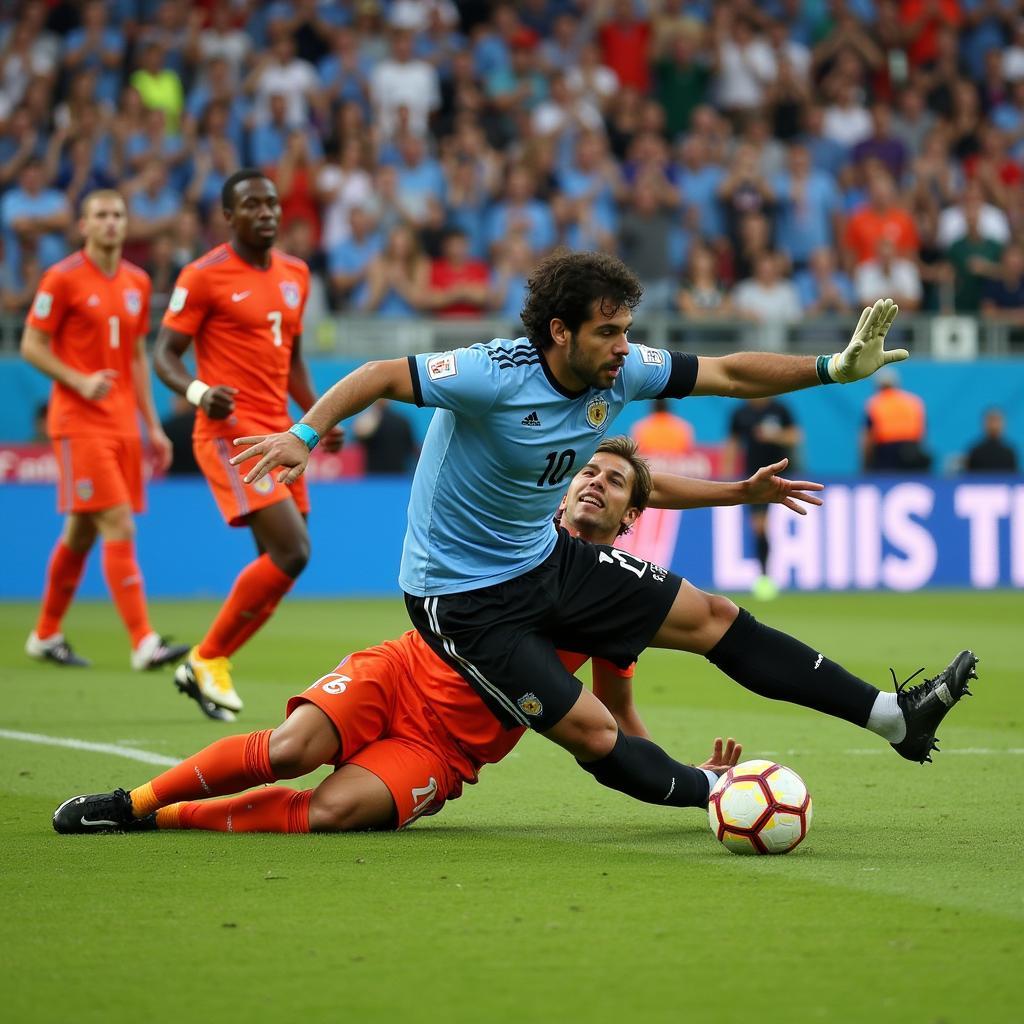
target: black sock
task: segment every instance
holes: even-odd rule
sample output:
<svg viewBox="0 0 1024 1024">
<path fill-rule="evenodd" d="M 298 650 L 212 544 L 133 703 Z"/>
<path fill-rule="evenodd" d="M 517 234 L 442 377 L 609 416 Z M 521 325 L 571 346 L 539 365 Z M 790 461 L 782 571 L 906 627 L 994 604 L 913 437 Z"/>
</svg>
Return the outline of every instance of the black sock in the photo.
<svg viewBox="0 0 1024 1024">
<path fill-rule="evenodd" d="M 675 761 L 665 751 L 649 740 L 624 734 L 620 729 L 613 750 L 602 759 L 592 762 L 578 762 L 583 769 L 594 776 L 601 784 L 644 802 L 677 807 L 707 807 L 710 786 L 708 778 L 702 770 Z"/>
<path fill-rule="evenodd" d="M 741 608 L 738 617 L 716 645 L 706 656 L 710 662 L 752 692 L 772 699 L 792 702 L 851 722 L 859 726 L 865 726 L 878 693 L 877 689 L 793 637 L 760 623 L 747 611 Z"/>
<path fill-rule="evenodd" d="M 756 556 L 760 564 L 763 575 L 767 575 L 767 567 L 769 552 L 769 542 L 766 534 L 762 533 L 755 536 Z"/>
</svg>

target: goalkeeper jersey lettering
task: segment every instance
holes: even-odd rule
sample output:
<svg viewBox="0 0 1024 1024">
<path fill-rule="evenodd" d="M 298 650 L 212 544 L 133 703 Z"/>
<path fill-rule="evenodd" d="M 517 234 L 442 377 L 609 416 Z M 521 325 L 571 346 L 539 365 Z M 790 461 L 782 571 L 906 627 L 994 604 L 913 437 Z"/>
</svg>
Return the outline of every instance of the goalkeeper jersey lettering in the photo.
<svg viewBox="0 0 1024 1024">
<path fill-rule="evenodd" d="M 632 400 L 689 395 L 696 378 L 697 358 L 631 344 L 621 371 L 610 389 L 590 388 L 579 394 L 567 393 L 553 376 L 540 352 L 525 338 L 501 339 L 457 350 L 408 357 L 417 404 L 435 408 L 413 480 L 399 582 L 407 593 L 423 597 L 473 590 L 512 579 L 539 565 L 553 549 L 557 535 L 551 520 L 574 472 L 586 464 L 626 404 Z"/>
</svg>

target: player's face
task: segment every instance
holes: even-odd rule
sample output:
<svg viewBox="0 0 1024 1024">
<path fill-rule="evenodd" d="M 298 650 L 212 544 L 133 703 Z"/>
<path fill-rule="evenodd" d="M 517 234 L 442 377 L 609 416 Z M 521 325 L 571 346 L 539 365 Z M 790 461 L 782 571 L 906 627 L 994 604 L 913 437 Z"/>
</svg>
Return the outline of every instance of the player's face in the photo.
<svg viewBox="0 0 1024 1024">
<path fill-rule="evenodd" d="M 263 177 L 243 181 L 236 185 L 234 191 L 234 205 L 228 216 L 236 240 L 246 246 L 257 250 L 270 248 L 276 240 L 281 214 L 280 202 L 274 184 Z"/>
<path fill-rule="evenodd" d="M 635 473 L 627 459 L 605 452 L 597 452 L 573 479 L 563 503 L 563 521 L 566 526 L 593 542 L 612 544 L 621 526 L 631 526 L 639 513 L 631 504 Z"/>
<path fill-rule="evenodd" d="M 90 200 L 79 222 L 79 230 L 85 242 L 105 248 L 116 248 L 123 244 L 127 228 L 127 217 L 125 203 L 118 197 L 98 197 Z"/>
<path fill-rule="evenodd" d="M 595 303 L 594 316 L 582 324 L 576 333 L 570 335 L 566 357 L 569 368 L 585 385 L 603 389 L 611 388 L 620 372 L 629 349 L 627 333 L 632 323 L 632 315 L 628 309 L 619 309 L 608 315 L 602 311 L 600 303 Z"/>
</svg>

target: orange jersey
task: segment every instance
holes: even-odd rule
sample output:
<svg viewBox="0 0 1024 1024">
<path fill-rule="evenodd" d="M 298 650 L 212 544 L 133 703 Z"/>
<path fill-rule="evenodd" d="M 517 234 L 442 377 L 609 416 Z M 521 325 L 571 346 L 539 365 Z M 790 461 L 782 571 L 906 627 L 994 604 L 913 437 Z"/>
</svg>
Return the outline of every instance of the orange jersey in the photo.
<svg viewBox="0 0 1024 1024">
<path fill-rule="evenodd" d="M 505 729 L 464 678 L 437 655 L 414 629 L 382 645 L 403 661 L 408 678 L 430 704 L 454 741 L 478 766 L 499 761 L 512 749 L 526 731 L 525 727 Z M 559 651 L 559 656 L 567 670 L 574 673 L 589 659 L 588 655 Z M 625 670 L 611 666 L 614 672 L 625 679 L 633 676 L 633 667 Z"/>
<path fill-rule="evenodd" d="M 42 277 L 26 324 L 49 335 L 53 352 L 64 363 L 85 375 L 108 369 L 118 372 L 110 392 L 102 400 L 93 401 L 54 381 L 47 416 L 48 433 L 54 438 L 73 436 L 138 437 L 137 398 L 131 369 L 137 345 L 148 329 L 151 282 L 144 270 L 122 259 L 113 275 L 108 276 L 81 250 L 51 267 Z"/>
<path fill-rule="evenodd" d="M 309 271 L 305 262 L 272 249 L 270 266 L 264 271 L 242 260 L 227 242 L 185 267 L 180 273 L 162 324 L 170 329 L 193 337 L 196 351 L 197 377 L 210 386 L 225 385 L 237 388 L 234 415 L 224 420 L 210 420 L 200 409 L 195 418 L 195 437 L 235 437 L 240 423 L 248 433 L 284 431 L 292 423 L 288 410 L 288 385 L 293 345 L 301 330 L 301 321 L 308 293 Z"/>
</svg>

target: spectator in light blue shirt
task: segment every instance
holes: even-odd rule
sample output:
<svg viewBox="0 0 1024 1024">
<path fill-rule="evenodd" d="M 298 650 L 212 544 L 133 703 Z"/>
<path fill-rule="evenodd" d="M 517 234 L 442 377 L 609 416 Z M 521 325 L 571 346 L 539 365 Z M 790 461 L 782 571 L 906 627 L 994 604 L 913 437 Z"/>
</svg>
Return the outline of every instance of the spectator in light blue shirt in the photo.
<svg viewBox="0 0 1024 1024">
<path fill-rule="evenodd" d="M 840 230 L 841 196 L 833 178 L 812 166 L 809 150 L 800 144 L 790 147 L 788 170 L 777 176 L 772 185 L 777 203 L 776 228 L 776 244 L 788 255 L 795 266 L 804 266 L 813 250 L 833 244 Z"/>
<path fill-rule="evenodd" d="M 514 235 L 500 245 L 493 291 L 496 316 L 518 325 L 528 289 L 527 283 L 531 272 L 536 261 L 528 243 L 520 236 Z"/>
<path fill-rule="evenodd" d="M 0 202 L 0 228 L 2 232 L 5 262 L 9 279 L 21 287 L 21 260 L 23 252 L 34 254 L 43 267 L 48 267 L 62 259 L 68 252 L 65 233 L 71 224 L 71 211 L 64 195 L 60 192 L 45 186 L 44 168 L 41 161 L 31 158 L 23 167 L 18 178 L 18 187 L 7 191 Z"/>
<path fill-rule="evenodd" d="M 725 235 L 725 224 L 718 198 L 718 190 L 726 175 L 723 168 L 709 161 L 707 143 L 700 135 L 690 135 L 679 146 L 680 165 L 677 174 L 677 182 L 682 202 L 695 222 L 698 233 L 708 241 Z"/>
<path fill-rule="evenodd" d="M 323 150 L 319 135 L 308 127 L 296 128 L 289 124 L 287 116 L 287 98 L 282 94 L 271 94 L 268 101 L 268 120 L 256 126 L 250 135 L 250 159 L 255 166 L 263 168 L 276 166 L 285 150 L 289 136 L 296 130 L 302 131 L 306 136 L 308 153 L 311 160 L 317 161 L 323 158 Z"/>
<path fill-rule="evenodd" d="M 856 304 L 855 292 L 851 278 L 837 267 L 834 250 L 828 246 L 813 250 L 806 269 L 798 272 L 794 277 L 794 282 L 803 312 L 810 316 L 825 314 L 844 314 L 852 312 Z"/>
<path fill-rule="evenodd" d="M 95 99 L 115 106 L 121 83 L 121 66 L 126 43 L 122 33 L 108 24 L 105 0 L 89 0 L 82 10 L 82 21 L 80 27 L 69 32 L 65 40 L 63 62 L 66 72 L 71 75 L 84 68 L 95 69 L 99 74 Z"/>
<path fill-rule="evenodd" d="M 536 187 L 532 172 L 524 166 L 513 166 L 508 172 L 503 198 L 493 208 L 488 219 L 487 238 L 489 246 L 493 246 L 515 232 L 522 232 L 535 255 L 540 256 L 554 244 L 556 236 L 554 223 L 549 206 L 535 198 Z"/>
<path fill-rule="evenodd" d="M 422 225 L 427 218 L 431 200 L 440 201 L 445 194 L 445 179 L 440 163 L 428 155 L 425 140 L 410 132 L 398 140 L 397 182 L 399 202 L 407 218 L 415 224 Z"/>
<path fill-rule="evenodd" d="M 375 221 L 372 213 L 366 206 L 354 205 L 349 212 L 349 222 L 350 232 L 347 238 L 333 247 L 327 255 L 327 266 L 335 307 L 344 309 L 354 304 L 354 296 L 364 293 L 370 263 L 382 249 L 382 238 L 375 230 Z"/>
<path fill-rule="evenodd" d="M 360 53 L 357 37 L 349 27 L 336 29 L 332 37 L 332 51 L 318 62 L 317 69 L 319 77 L 332 104 L 336 104 L 353 101 L 358 103 L 368 111 L 368 82 L 373 65 L 365 54 Z"/>
<path fill-rule="evenodd" d="M 836 178 L 849 161 L 848 149 L 837 141 L 823 134 L 824 120 L 824 107 L 812 104 L 806 108 L 804 120 L 804 131 L 798 141 L 810 151 L 812 166 Z"/>
<path fill-rule="evenodd" d="M 161 233 L 172 230 L 182 205 L 181 195 L 169 185 L 166 168 L 160 160 L 153 160 L 144 167 L 140 179 L 140 188 L 131 195 L 128 205 L 129 215 L 129 238 L 134 241 L 148 242 Z"/>
</svg>

